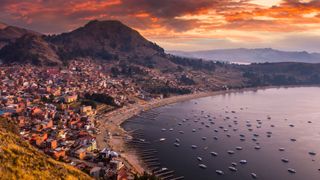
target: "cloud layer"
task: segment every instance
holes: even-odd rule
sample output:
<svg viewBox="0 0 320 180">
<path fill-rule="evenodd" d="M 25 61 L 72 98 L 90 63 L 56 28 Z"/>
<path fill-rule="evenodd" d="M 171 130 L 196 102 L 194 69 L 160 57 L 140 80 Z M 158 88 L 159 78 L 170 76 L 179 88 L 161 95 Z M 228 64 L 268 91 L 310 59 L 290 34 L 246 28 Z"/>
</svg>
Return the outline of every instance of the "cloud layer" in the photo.
<svg viewBox="0 0 320 180">
<path fill-rule="evenodd" d="M 24 1 L 14 0 L 0 0 L 0 20 L 10 24 L 28 28 L 45 33 L 58 33 L 71 30 L 86 23 L 88 21 L 94 19 L 117 19 L 140 31 L 144 35 L 148 38 L 159 43 L 169 49 L 184 49 L 188 50 L 217 48 L 217 44 L 213 43 L 223 42 L 220 48 L 227 48 L 235 46 L 247 47 L 268 45 L 269 46 L 277 46 L 280 41 L 283 45 L 282 49 L 304 49 L 303 45 L 299 46 L 299 43 L 303 44 L 312 38 L 319 39 L 320 35 L 320 0 L 286 0 L 272 1 L 274 3 L 266 7 L 268 0 L 160 0 L 73 0 L 69 1 L 61 0 L 28 0 Z M 320 46 L 319 49 L 312 47 L 306 50 L 320 51 Z M 290 44 L 290 38 L 292 38 L 294 44 Z M 289 42 L 287 45 L 283 42 Z M 264 3 L 256 3 L 260 1 Z"/>
</svg>

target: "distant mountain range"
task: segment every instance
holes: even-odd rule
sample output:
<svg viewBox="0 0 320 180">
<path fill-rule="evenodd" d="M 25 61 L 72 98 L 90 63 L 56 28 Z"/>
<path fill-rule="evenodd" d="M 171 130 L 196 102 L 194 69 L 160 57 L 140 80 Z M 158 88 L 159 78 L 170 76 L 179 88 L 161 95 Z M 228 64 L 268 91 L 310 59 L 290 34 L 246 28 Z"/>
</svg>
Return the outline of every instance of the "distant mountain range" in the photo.
<svg viewBox="0 0 320 180">
<path fill-rule="evenodd" d="M 168 53 L 179 56 L 193 58 L 200 58 L 205 60 L 222 61 L 242 63 L 254 63 L 277 62 L 297 62 L 316 63 L 320 63 L 320 53 L 309 53 L 305 51 L 281 51 L 270 48 L 250 49 L 240 48 L 238 49 L 221 49 L 217 50 L 199 51 L 188 52 L 184 51 L 168 51 Z"/>
</svg>

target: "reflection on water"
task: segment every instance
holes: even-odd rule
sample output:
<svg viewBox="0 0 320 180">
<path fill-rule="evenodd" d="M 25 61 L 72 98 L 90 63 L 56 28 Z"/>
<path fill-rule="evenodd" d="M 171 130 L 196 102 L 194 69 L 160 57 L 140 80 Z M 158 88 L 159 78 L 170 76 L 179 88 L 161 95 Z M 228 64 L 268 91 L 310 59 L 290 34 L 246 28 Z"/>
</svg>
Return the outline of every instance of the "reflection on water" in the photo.
<svg viewBox="0 0 320 180">
<path fill-rule="evenodd" d="M 151 143 L 146 146 L 150 149 L 154 149 L 154 157 L 157 161 L 153 167 L 165 167 L 175 171 L 175 176 L 183 176 L 189 180 L 200 179 L 252 179 L 255 175 L 260 179 L 301 179 L 316 180 L 320 179 L 320 161 L 319 157 L 320 149 L 320 88 L 314 87 L 303 87 L 299 88 L 275 88 L 262 90 L 233 93 L 198 99 L 158 108 L 144 113 L 140 116 L 131 119 L 123 125 L 126 130 L 138 130 L 137 137 Z"/>
</svg>

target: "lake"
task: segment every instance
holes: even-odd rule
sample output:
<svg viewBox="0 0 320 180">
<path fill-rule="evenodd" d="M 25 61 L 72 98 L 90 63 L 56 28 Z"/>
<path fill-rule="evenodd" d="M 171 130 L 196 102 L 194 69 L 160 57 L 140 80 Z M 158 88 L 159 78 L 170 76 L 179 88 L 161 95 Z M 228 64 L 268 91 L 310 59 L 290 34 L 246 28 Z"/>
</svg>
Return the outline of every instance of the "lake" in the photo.
<svg viewBox="0 0 320 180">
<path fill-rule="evenodd" d="M 241 179 L 253 179 L 251 173 L 255 173 L 258 179 L 288 179 L 299 180 L 303 179 L 314 180 L 320 180 L 320 87 L 297 87 L 295 88 L 273 88 L 232 93 L 202 98 L 174 104 L 150 110 L 130 119 L 122 125 L 128 131 L 135 130 L 135 138 L 149 143 L 142 146 L 135 146 L 139 152 L 145 149 L 154 149 L 154 157 L 161 166 L 174 171 L 175 177 L 182 176 L 188 180 L 201 180 L 222 179 L 226 180 Z M 198 164 L 203 164 L 207 168 L 200 168 Z M 240 160 L 245 160 L 247 164 L 241 164 Z M 223 176 L 218 174 L 217 170 L 223 172 Z"/>
</svg>

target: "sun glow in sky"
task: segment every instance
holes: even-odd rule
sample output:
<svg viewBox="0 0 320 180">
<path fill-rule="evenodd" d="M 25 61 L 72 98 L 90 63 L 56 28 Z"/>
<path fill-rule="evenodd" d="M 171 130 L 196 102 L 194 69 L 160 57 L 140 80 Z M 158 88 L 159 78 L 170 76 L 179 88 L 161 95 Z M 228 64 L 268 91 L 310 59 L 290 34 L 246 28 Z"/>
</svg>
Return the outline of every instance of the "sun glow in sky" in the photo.
<svg viewBox="0 0 320 180">
<path fill-rule="evenodd" d="M 219 49 L 228 48 L 237 48 L 241 47 L 248 48 L 270 47 L 285 50 L 305 50 L 313 52 L 320 52 L 320 0 L 196 0 L 92 0 L 74 0 L 70 1 L 60 0 L 51 1 L 41 0 L 28 0 L 24 1 L 14 0 L 0 0 L 0 20 L 8 24 L 29 28 L 47 34 L 59 33 L 72 30 L 83 25 L 90 20 L 97 19 L 101 20 L 114 19 L 119 20 L 131 27 L 137 30 L 148 39 L 157 43 L 162 46 L 167 50 L 184 50 L 188 51 L 195 50 Z"/>
<path fill-rule="evenodd" d="M 253 3 L 264 6 L 270 7 L 275 5 L 279 5 L 281 2 L 281 0 L 253 0 L 252 3 Z"/>
</svg>

